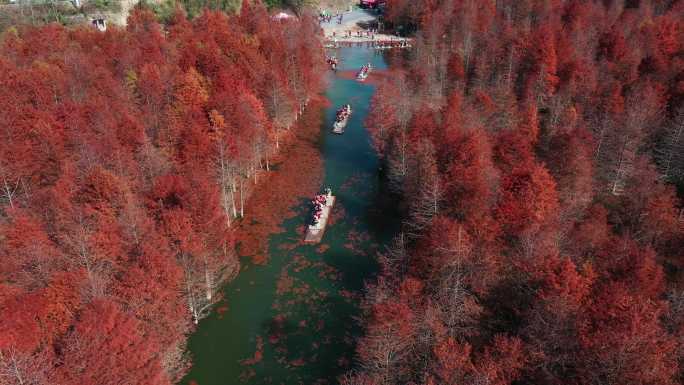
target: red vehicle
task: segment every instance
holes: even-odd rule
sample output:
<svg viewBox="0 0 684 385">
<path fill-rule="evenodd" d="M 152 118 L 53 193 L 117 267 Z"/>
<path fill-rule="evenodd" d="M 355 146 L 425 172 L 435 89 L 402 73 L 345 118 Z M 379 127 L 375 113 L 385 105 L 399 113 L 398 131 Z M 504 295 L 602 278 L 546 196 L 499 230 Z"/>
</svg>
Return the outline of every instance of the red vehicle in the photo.
<svg viewBox="0 0 684 385">
<path fill-rule="evenodd" d="M 360 6 L 363 8 L 376 8 L 381 5 L 385 5 L 386 1 L 387 0 L 360 0 Z"/>
</svg>

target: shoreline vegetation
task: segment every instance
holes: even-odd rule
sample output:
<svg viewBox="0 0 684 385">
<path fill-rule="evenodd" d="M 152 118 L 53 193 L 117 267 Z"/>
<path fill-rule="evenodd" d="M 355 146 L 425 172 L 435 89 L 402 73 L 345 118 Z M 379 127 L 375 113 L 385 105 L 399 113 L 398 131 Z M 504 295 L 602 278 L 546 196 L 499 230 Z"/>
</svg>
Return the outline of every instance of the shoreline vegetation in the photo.
<svg viewBox="0 0 684 385">
<path fill-rule="evenodd" d="M 264 6 L 245 2 L 238 16 L 206 10 L 191 20 L 178 8 L 164 28 L 148 9 L 134 8 L 125 29 L 113 27 L 102 33 L 89 26 L 67 28 L 54 24 L 36 27 L 22 26 L 4 32 L 0 44 L 0 122 L 5 129 L 0 134 L 0 250 L 0 274 L 0 366 L 8 383 L 41 384 L 53 383 L 101 385 L 119 383 L 162 385 L 178 382 L 189 366 L 184 346 L 188 334 L 219 298 L 225 281 L 240 270 L 235 246 L 240 240 L 240 255 L 253 254 L 257 262 L 263 238 L 276 229 L 271 216 L 285 216 L 295 196 L 313 194 L 321 171 L 313 136 L 319 129 L 324 54 L 315 18 L 305 12 L 287 21 L 273 21 Z M 283 174 L 300 178 L 292 189 Z M 272 186 L 285 195 L 273 196 Z"/>
<path fill-rule="evenodd" d="M 12 27 L 27 25 L 36 26 L 53 23 L 74 27 L 81 25 L 90 25 L 92 19 L 104 19 L 108 25 L 115 25 L 125 28 L 128 15 L 135 7 L 142 7 L 153 11 L 160 21 L 166 23 L 172 18 L 177 6 L 181 6 L 190 19 L 202 14 L 205 9 L 235 14 L 241 10 L 243 0 L 84 0 L 0 0 L 0 32 Z M 315 4 L 311 1 L 305 0 L 265 0 L 261 2 L 270 10 L 286 9 L 297 13 L 304 12 Z M 324 6 L 337 7 L 350 2 L 344 0 L 320 1 Z"/>
</svg>

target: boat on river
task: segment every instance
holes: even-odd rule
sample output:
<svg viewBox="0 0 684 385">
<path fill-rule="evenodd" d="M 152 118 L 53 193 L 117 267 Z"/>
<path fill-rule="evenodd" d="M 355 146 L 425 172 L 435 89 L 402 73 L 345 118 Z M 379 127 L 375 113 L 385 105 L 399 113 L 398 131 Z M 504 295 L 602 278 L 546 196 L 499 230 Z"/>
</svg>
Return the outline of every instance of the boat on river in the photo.
<svg viewBox="0 0 684 385">
<path fill-rule="evenodd" d="M 336 134 L 343 134 L 344 130 L 347 125 L 351 115 L 352 111 L 351 106 L 348 104 L 343 107 L 337 111 L 335 122 L 334 121 L 332 132 Z"/>
<path fill-rule="evenodd" d="M 324 194 L 319 194 L 312 200 L 313 210 L 310 224 L 307 227 L 306 235 L 303 242 L 313 244 L 321 241 L 331 214 L 332 208 L 335 202 L 335 196 L 333 196 L 330 188 L 327 188 Z"/>
<path fill-rule="evenodd" d="M 356 79 L 359 81 L 365 81 L 367 78 L 372 68 L 371 64 L 369 63 L 366 65 L 362 66 L 362 67 L 358 73 L 357 72 Z"/>
</svg>

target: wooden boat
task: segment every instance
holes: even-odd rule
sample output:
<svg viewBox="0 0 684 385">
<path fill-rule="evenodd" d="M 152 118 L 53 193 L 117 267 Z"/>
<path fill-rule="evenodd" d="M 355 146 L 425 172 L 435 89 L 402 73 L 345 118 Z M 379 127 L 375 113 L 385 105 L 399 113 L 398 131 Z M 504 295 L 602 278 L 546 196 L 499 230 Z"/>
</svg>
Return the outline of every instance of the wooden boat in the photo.
<svg viewBox="0 0 684 385">
<path fill-rule="evenodd" d="M 332 132 L 336 134 L 343 134 L 352 112 L 351 106 L 347 104 L 347 105 L 338 111 L 337 114 L 336 121 L 334 122 Z"/>
<path fill-rule="evenodd" d="M 332 132 L 340 135 L 344 133 L 344 130 L 346 126 L 347 120 L 347 119 L 342 120 L 344 121 L 336 122 L 334 123 Z"/>
<path fill-rule="evenodd" d="M 306 235 L 303 242 L 311 244 L 318 243 L 321 241 L 328 223 L 335 200 L 335 196 L 332 195 L 330 188 L 327 188 L 325 194 L 320 194 L 313 200 L 314 210 L 312 221 L 307 227 Z"/>
</svg>

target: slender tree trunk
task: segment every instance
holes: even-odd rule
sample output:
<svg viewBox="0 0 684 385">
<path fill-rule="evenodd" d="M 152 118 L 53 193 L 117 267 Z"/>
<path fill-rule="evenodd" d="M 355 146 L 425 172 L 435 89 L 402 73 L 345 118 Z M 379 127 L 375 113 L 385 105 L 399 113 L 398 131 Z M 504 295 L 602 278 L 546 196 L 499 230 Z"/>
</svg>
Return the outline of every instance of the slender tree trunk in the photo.
<svg viewBox="0 0 684 385">
<path fill-rule="evenodd" d="M 235 199 L 236 188 L 235 181 L 235 176 L 233 176 L 232 179 L 231 199 L 231 202 L 233 217 L 237 217 L 237 211 Z"/>
<path fill-rule="evenodd" d="M 240 217 L 243 218 L 244 216 L 244 183 L 242 179 L 240 181 Z"/>
<path fill-rule="evenodd" d="M 224 214 L 226 218 L 227 227 L 231 228 L 231 206 L 228 197 L 229 192 L 230 188 L 229 181 L 229 174 L 227 162 L 225 157 L 224 149 L 222 145 L 219 149 L 220 163 L 220 180 L 222 195 L 222 205 L 224 209 Z"/>
<path fill-rule="evenodd" d="M 229 229 L 231 226 L 231 218 L 230 203 L 228 200 L 228 193 L 229 188 L 224 184 L 226 183 L 222 183 L 222 197 L 224 210 L 224 214 L 226 218 L 226 224 Z"/>
<path fill-rule="evenodd" d="M 206 298 L 209 302 L 212 300 L 213 284 L 212 276 L 210 271 L 208 262 L 206 256 L 205 259 L 205 276 L 206 294 Z"/>
<path fill-rule="evenodd" d="M 681 123 L 677 124 L 670 136 L 667 145 L 663 162 L 663 171 L 665 178 L 671 178 L 676 173 L 672 171 L 677 167 L 672 164 L 675 163 L 675 156 L 678 154 L 682 154 L 683 147 L 680 143 L 684 134 L 684 119 Z M 682 112 L 680 116 L 684 117 L 684 112 Z"/>
<path fill-rule="evenodd" d="M 11 208 L 14 208 L 13 198 L 17 187 L 19 182 L 17 182 L 17 186 L 16 187 L 12 189 L 8 183 L 7 179 L 3 177 L 3 187 L 5 195 Z"/>
<path fill-rule="evenodd" d="M 24 385 L 24 380 L 20 370 L 19 369 L 16 359 L 16 358 L 13 354 L 12 360 L 13 372 L 14 370 L 15 377 L 19 385 Z"/>
</svg>

